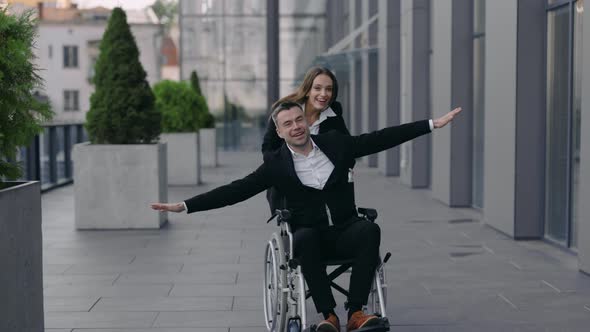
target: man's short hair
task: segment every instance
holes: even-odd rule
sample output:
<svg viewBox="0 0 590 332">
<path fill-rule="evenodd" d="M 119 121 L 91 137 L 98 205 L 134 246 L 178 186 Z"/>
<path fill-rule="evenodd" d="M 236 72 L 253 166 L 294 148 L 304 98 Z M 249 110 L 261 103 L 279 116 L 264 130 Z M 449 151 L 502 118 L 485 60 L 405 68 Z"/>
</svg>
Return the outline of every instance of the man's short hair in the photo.
<svg viewBox="0 0 590 332">
<path fill-rule="evenodd" d="M 283 111 L 286 110 L 296 107 L 302 110 L 303 111 L 302 107 L 298 103 L 289 101 L 281 103 L 277 105 L 271 114 L 271 118 L 273 121 L 276 127 L 278 127 L 277 118 L 278 114 Z"/>
</svg>

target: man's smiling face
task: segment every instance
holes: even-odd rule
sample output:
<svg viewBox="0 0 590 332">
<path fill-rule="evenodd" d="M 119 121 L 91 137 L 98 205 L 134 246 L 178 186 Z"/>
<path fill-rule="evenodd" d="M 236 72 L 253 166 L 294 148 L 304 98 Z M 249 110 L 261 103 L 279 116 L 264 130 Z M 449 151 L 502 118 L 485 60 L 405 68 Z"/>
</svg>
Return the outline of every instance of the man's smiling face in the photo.
<svg viewBox="0 0 590 332">
<path fill-rule="evenodd" d="M 304 147 L 308 142 L 310 137 L 309 128 L 303 112 L 300 107 L 294 106 L 289 109 L 279 112 L 276 117 L 277 131 L 278 136 L 285 140 L 288 145 L 295 147 Z"/>
</svg>

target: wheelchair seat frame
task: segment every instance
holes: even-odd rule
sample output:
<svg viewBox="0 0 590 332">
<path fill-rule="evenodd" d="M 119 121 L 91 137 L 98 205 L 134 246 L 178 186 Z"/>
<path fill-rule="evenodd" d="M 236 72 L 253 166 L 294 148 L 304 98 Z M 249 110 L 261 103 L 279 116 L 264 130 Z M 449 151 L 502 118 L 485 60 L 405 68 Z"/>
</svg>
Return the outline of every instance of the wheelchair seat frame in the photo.
<svg viewBox="0 0 590 332">
<path fill-rule="evenodd" d="M 289 210 L 277 210 L 267 222 L 269 222 L 276 217 L 277 224 L 280 228 L 278 232 L 273 233 L 265 248 L 263 298 L 265 321 L 268 331 L 275 332 L 288 332 L 315 331 L 315 325 L 310 325 L 307 320 L 307 312 L 306 299 L 312 295 L 306 289 L 305 280 L 299 263 L 293 254 L 293 235 L 289 224 L 290 214 Z M 369 294 L 369 300 L 364 309 L 369 313 L 379 315 L 382 319 L 382 325 L 361 330 L 363 331 L 389 331 L 389 324 L 386 313 L 387 287 L 385 280 L 385 272 L 383 266 L 391 256 L 388 252 L 376 268 L 373 285 Z M 347 296 L 348 291 L 334 282 L 337 277 L 350 270 L 353 263 L 349 260 L 326 261 L 326 266 L 338 266 L 329 275 L 331 287 Z M 377 217 L 377 211 L 373 209 L 359 208 L 358 212 L 361 217 L 368 221 L 374 222 Z"/>
</svg>

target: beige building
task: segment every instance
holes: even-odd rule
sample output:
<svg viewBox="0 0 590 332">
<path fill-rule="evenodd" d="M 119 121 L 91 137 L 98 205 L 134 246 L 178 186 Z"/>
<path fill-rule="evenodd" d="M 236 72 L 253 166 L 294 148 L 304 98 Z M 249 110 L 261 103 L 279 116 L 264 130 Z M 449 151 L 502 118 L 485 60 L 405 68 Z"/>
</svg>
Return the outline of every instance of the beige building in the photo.
<svg viewBox="0 0 590 332">
<path fill-rule="evenodd" d="M 53 121 L 57 123 L 79 123 L 84 122 L 90 106 L 90 97 L 94 90 L 92 79 L 94 75 L 94 65 L 99 53 L 99 45 L 111 11 L 102 7 L 86 9 L 79 9 L 75 7 L 63 8 L 44 7 L 38 6 L 38 36 L 36 52 L 38 65 L 41 69 L 40 73 L 45 82 L 44 89 L 39 93 L 48 98 L 56 115 Z M 127 19 L 140 51 L 140 60 L 147 74 L 148 82 L 152 85 L 161 80 L 161 60 L 160 51 L 162 36 L 162 29 L 151 9 L 135 11 L 127 11 Z"/>
</svg>

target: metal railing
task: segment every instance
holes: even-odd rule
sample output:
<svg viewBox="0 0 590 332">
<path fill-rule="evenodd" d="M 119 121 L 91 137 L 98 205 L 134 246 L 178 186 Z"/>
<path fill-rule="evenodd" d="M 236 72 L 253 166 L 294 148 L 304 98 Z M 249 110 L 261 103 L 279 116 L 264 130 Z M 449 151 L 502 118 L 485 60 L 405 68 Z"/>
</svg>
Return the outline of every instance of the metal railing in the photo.
<svg viewBox="0 0 590 332">
<path fill-rule="evenodd" d="M 23 176 L 20 180 L 33 181 L 40 181 L 42 192 L 73 182 L 73 165 L 71 154 L 74 144 L 86 141 L 87 136 L 82 123 L 76 123 L 74 124 L 67 124 L 45 125 L 43 132 L 38 135 L 34 138 L 29 146 L 20 149 L 17 161 L 23 164 Z"/>
</svg>

